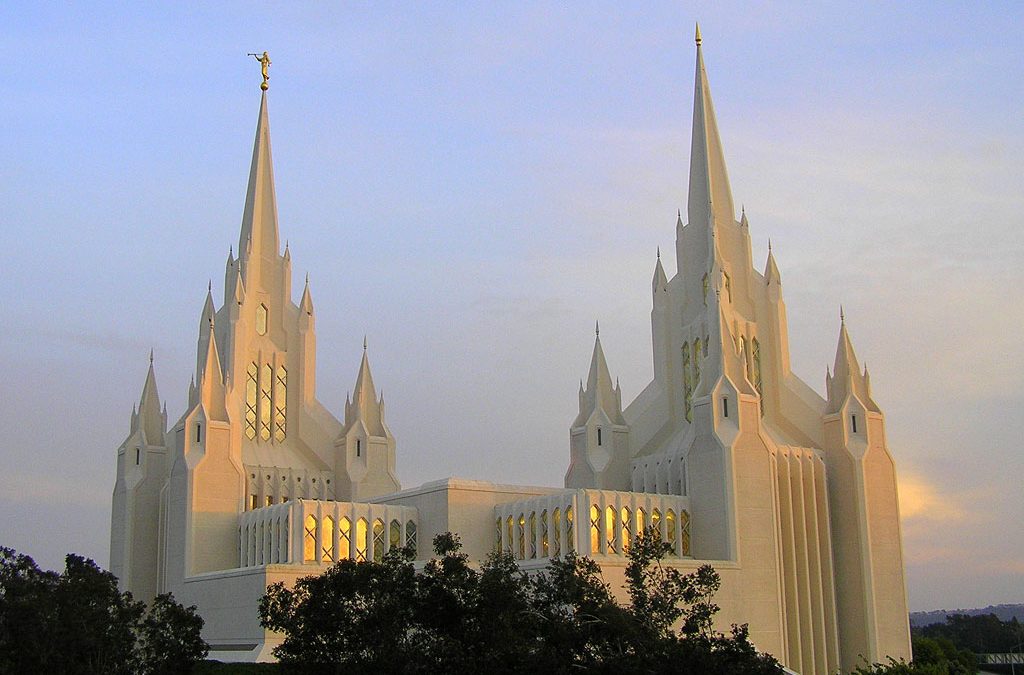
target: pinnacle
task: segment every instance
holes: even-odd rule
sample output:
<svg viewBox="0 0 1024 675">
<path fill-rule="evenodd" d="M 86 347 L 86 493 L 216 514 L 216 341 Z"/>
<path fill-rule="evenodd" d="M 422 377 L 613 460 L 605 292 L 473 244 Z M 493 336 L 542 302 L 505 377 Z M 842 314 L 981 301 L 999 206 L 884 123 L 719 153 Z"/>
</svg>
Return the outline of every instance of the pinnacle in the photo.
<svg viewBox="0 0 1024 675">
<path fill-rule="evenodd" d="M 695 36 L 695 42 L 698 47 L 702 44 L 702 38 L 699 23 L 696 23 Z"/>
</svg>

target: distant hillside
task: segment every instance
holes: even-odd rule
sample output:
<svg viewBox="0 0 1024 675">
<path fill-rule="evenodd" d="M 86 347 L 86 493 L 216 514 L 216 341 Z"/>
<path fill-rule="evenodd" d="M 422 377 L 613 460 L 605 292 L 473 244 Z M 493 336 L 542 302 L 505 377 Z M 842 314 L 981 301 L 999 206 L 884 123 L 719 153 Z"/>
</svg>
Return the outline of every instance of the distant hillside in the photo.
<svg viewBox="0 0 1024 675">
<path fill-rule="evenodd" d="M 1003 604 L 976 609 L 937 610 L 924 612 L 910 612 L 910 622 L 912 626 L 918 627 L 936 623 L 944 623 L 948 615 L 955 614 L 965 614 L 971 616 L 994 614 L 1002 621 L 1008 621 L 1015 617 L 1020 621 L 1024 623 L 1024 604 Z"/>
</svg>

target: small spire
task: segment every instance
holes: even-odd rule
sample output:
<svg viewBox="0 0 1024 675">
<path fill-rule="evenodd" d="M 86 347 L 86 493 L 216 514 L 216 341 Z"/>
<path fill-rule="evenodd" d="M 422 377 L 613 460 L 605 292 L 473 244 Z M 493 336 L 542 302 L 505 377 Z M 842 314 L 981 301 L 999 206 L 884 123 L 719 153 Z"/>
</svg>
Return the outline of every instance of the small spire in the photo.
<svg viewBox="0 0 1024 675">
<path fill-rule="evenodd" d="M 660 244 L 657 248 L 657 259 L 660 260 Z"/>
<path fill-rule="evenodd" d="M 840 314 L 841 324 L 845 324 L 845 314 L 844 309 L 842 304 L 841 303 L 840 310 Z"/>
<path fill-rule="evenodd" d="M 151 365 L 153 364 L 154 360 L 154 351 L 152 347 L 149 354 L 149 361 Z"/>
<path fill-rule="evenodd" d="M 770 237 L 769 236 L 768 243 L 768 250 L 770 254 L 772 251 L 772 242 Z"/>
<path fill-rule="evenodd" d="M 212 292 L 212 279 L 208 279 L 208 293 Z"/>
<path fill-rule="evenodd" d="M 599 321 L 595 321 L 595 336 L 599 338 L 600 330 L 599 325 Z"/>
<path fill-rule="evenodd" d="M 305 274 L 305 282 L 307 286 L 309 283 L 309 275 L 308 270 Z"/>
<path fill-rule="evenodd" d="M 695 42 L 698 47 L 702 44 L 702 38 L 699 23 L 696 23 L 695 38 Z"/>
<path fill-rule="evenodd" d="M 367 349 L 367 338 L 366 334 L 364 334 L 363 347 L 364 351 L 368 350 Z"/>
</svg>

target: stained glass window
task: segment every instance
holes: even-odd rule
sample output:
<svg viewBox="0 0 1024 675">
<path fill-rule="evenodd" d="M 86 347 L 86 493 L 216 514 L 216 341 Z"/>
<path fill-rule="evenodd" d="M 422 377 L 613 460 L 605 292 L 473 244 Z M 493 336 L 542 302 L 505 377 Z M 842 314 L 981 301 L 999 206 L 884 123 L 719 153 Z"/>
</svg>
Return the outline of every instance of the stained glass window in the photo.
<svg viewBox="0 0 1024 675">
<path fill-rule="evenodd" d="M 339 522 L 339 544 L 338 559 L 345 559 L 351 557 L 351 521 L 346 517 L 342 517 Z"/>
<path fill-rule="evenodd" d="M 287 406 L 287 371 L 283 366 L 279 366 L 277 371 L 274 394 L 274 411 L 275 441 L 280 442 L 285 441 L 287 430 L 286 418 Z"/>
<path fill-rule="evenodd" d="M 690 517 L 688 512 L 682 509 L 680 512 L 681 538 L 681 554 L 685 556 L 691 555 Z"/>
<path fill-rule="evenodd" d="M 763 389 L 761 367 L 761 358 L 759 341 L 754 337 L 752 341 L 753 359 L 753 369 L 754 385 L 761 399 L 760 406 L 760 410 L 762 417 L 764 414 L 764 404 Z"/>
<path fill-rule="evenodd" d="M 265 335 L 267 331 L 268 315 L 268 311 L 266 305 L 261 304 L 257 307 L 256 314 L 256 323 L 255 327 L 258 335 Z"/>
<path fill-rule="evenodd" d="M 591 546 L 591 554 L 600 553 L 600 545 L 601 541 L 600 526 L 601 513 L 600 508 L 596 505 L 592 505 L 590 512 Z"/>
<path fill-rule="evenodd" d="M 365 518 L 361 518 L 356 521 L 355 544 L 355 559 L 358 561 L 365 561 L 367 553 L 367 534 L 368 524 Z"/>
<path fill-rule="evenodd" d="M 651 527 L 658 537 L 664 540 L 661 530 L 661 511 L 657 508 L 653 508 L 651 515 Z"/>
<path fill-rule="evenodd" d="M 695 338 L 693 345 L 693 357 L 694 379 L 694 384 L 695 386 L 700 383 L 701 373 L 701 368 L 700 363 L 702 356 L 701 338 Z"/>
<path fill-rule="evenodd" d="M 406 524 L 406 546 L 412 548 L 414 552 L 417 550 L 417 526 L 415 522 L 409 519 Z"/>
<path fill-rule="evenodd" d="M 261 370 L 260 377 L 260 397 L 259 408 L 260 424 L 259 428 L 260 438 L 264 441 L 270 440 L 271 436 L 271 417 L 273 372 L 270 364 L 264 364 Z"/>
<path fill-rule="evenodd" d="M 682 363 L 684 394 L 684 407 L 685 417 L 687 421 L 692 421 L 692 412 L 693 382 L 691 370 L 691 360 L 689 343 L 685 343 L 682 347 Z"/>
<path fill-rule="evenodd" d="M 632 538 L 632 533 L 633 523 L 631 510 L 627 507 L 623 506 L 621 510 L 621 521 L 622 531 L 621 535 L 622 539 L 622 550 L 624 553 L 628 551 Z"/>
<path fill-rule="evenodd" d="M 529 517 L 529 546 L 530 558 L 537 558 L 537 532 L 536 513 L 534 510 Z"/>
<path fill-rule="evenodd" d="M 525 539 L 526 537 L 525 532 L 526 522 L 524 514 L 520 514 L 518 520 L 518 555 L 519 559 L 525 559 Z"/>
<path fill-rule="evenodd" d="M 247 374 L 245 396 L 245 423 L 244 428 L 246 436 L 251 440 L 255 438 L 257 430 L 257 395 L 258 387 L 257 383 L 258 371 L 257 363 L 253 362 L 248 365 Z"/>
<path fill-rule="evenodd" d="M 495 520 L 495 537 L 493 549 L 495 553 L 501 553 L 502 537 L 502 520 L 500 517 Z"/>
<path fill-rule="evenodd" d="M 666 540 L 671 546 L 671 555 L 677 555 L 676 542 L 676 513 L 671 509 L 667 509 L 665 516 L 667 536 Z"/>
<path fill-rule="evenodd" d="M 617 552 L 616 540 L 617 518 L 616 509 L 612 506 L 607 506 L 605 514 L 606 519 L 605 528 L 607 549 L 607 553 L 612 554 Z"/>
<path fill-rule="evenodd" d="M 327 515 L 323 517 L 321 537 L 322 537 L 321 552 L 321 562 L 333 562 L 335 553 L 334 548 L 334 520 L 332 516 Z"/>
<path fill-rule="evenodd" d="M 397 519 L 391 521 L 389 528 L 389 550 L 400 548 L 402 544 L 401 539 L 401 524 Z"/>
<path fill-rule="evenodd" d="M 308 515 L 305 519 L 304 524 L 305 528 L 304 539 L 304 562 L 308 563 L 316 561 L 316 554 L 317 518 L 312 515 Z"/>
<path fill-rule="evenodd" d="M 566 548 L 568 554 L 576 550 L 574 527 L 574 515 L 573 506 L 568 506 L 565 512 L 565 516 L 566 522 L 565 526 L 566 530 Z"/>
<path fill-rule="evenodd" d="M 542 510 L 540 517 L 540 557 L 547 558 L 549 554 L 548 518 L 548 514 L 547 510 Z"/>
<path fill-rule="evenodd" d="M 555 508 L 552 513 L 552 533 L 553 535 L 551 543 L 551 555 L 555 557 L 559 556 L 561 551 L 561 534 L 562 530 L 561 523 L 561 512 L 559 508 Z"/>
<path fill-rule="evenodd" d="M 385 553 L 386 544 L 385 539 L 385 527 L 384 522 L 380 519 L 375 519 L 373 526 L 373 557 L 374 561 L 378 562 L 382 561 Z"/>
</svg>

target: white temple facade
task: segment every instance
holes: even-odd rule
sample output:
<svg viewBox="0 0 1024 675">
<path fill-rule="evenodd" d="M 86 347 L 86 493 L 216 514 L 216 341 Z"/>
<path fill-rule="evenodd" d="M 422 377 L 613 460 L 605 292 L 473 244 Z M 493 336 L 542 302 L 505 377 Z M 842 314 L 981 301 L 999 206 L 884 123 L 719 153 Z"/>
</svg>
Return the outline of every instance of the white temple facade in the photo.
<svg viewBox="0 0 1024 675">
<path fill-rule="evenodd" d="M 396 477 L 396 440 L 387 426 L 384 401 L 375 389 L 365 345 L 352 393 L 340 420 L 317 399 L 315 384 L 315 314 L 308 278 L 297 303 L 293 301 L 290 251 L 280 247 L 266 90 L 262 95 L 237 255 L 228 253 L 220 307 L 209 291 L 199 318 L 196 369 L 186 411 L 171 426 L 160 402 L 152 360 L 128 436 L 118 450 L 111 525 L 111 567 L 125 589 L 144 599 L 170 590 L 181 603 L 198 605 L 213 659 L 268 660 L 281 637 L 258 626 L 257 602 L 269 584 L 318 572 L 340 558 L 380 559 L 390 547 L 413 544 L 420 559 L 430 558 L 432 536 L 449 530 L 459 534 L 470 557 L 481 560 L 495 548 L 511 551 L 525 569 L 542 569 L 550 559 L 573 550 L 595 558 L 612 588 L 621 587 L 629 541 L 647 527 L 656 526 L 675 552 L 668 564 L 687 571 L 709 562 L 721 575 L 719 626 L 748 622 L 752 641 L 797 673 L 822 675 L 891 656 L 910 658 L 910 642 L 895 467 L 886 442 L 884 416 L 872 397 L 869 375 L 858 363 L 843 319 L 835 362 L 827 376 L 825 399 L 791 372 L 781 276 L 770 250 L 762 273 L 753 267 L 747 214 L 737 220 L 698 34 L 687 219 L 676 219 L 676 274 L 669 278 L 658 255 L 652 283 L 653 380 L 624 408 L 598 337 L 569 436 L 569 464 L 562 488 L 517 486 L 449 478 L 403 491 Z"/>
</svg>

